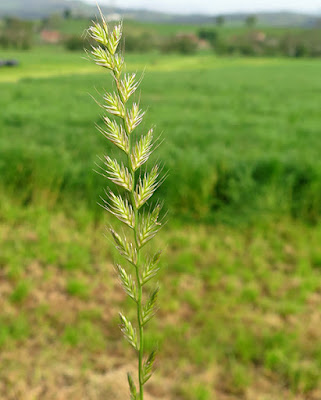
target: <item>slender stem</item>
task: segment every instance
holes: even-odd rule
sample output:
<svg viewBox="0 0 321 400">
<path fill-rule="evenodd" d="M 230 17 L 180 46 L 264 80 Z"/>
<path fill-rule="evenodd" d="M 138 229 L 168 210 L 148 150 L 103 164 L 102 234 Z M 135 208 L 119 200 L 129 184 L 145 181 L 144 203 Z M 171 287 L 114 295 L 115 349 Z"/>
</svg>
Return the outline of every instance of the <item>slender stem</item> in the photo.
<svg viewBox="0 0 321 400">
<path fill-rule="evenodd" d="M 137 230 L 138 218 L 138 209 L 137 209 L 134 197 L 135 183 L 135 174 L 131 165 L 130 156 L 128 162 L 131 174 L 132 174 L 133 188 L 132 186 L 131 197 L 132 204 L 134 211 L 135 217 L 134 236 L 135 244 L 137 252 L 136 277 L 138 291 L 137 308 L 137 319 L 139 331 L 139 350 L 138 365 L 139 389 L 139 400 L 143 400 L 144 396 L 143 387 L 143 365 L 144 343 L 144 337 L 142 315 L 142 287 L 140 275 L 140 249 L 138 243 L 138 234 Z M 132 143 L 131 136 L 129 136 L 129 147 L 131 153 Z"/>
<path fill-rule="evenodd" d="M 144 344 L 144 336 L 142 316 L 142 284 L 140 276 L 140 247 L 138 243 L 138 222 L 139 212 L 136 206 L 134 194 L 136 182 L 135 181 L 135 172 L 133 169 L 130 156 L 131 155 L 133 142 L 132 138 L 132 134 L 129 133 L 127 128 L 125 118 L 122 118 L 123 125 L 129 141 L 128 167 L 132 178 L 132 188 L 130 194 L 131 202 L 134 212 L 135 218 L 134 233 L 134 237 L 135 245 L 137 253 L 137 262 L 135 267 L 136 271 L 136 277 L 138 293 L 137 304 L 138 341 L 139 342 L 138 357 L 138 368 L 139 390 L 139 400 L 143 400 L 144 398 L 143 366 Z M 114 76 L 116 83 L 117 91 L 120 98 L 122 98 L 121 93 L 119 87 L 119 82 L 114 71 Z M 126 103 L 124 103 L 125 113 L 126 116 Z"/>
<path fill-rule="evenodd" d="M 140 249 L 138 243 L 138 233 L 137 229 L 138 221 L 138 210 L 136 206 L 134 195 L 135 185 L 135 173 L 132 167 L 131 163 L 130 156 L 128 156 L 128 163 L 132 177 L 133 184 L 131 194 L 131 200 L 134 211 L 135 216 L 134 237 L 137 254 L 136 273 L 136 278 L 138 291 L 137 308 L 137 319 L 139 331 L 139 350 L 138 365 L 139 389 L 139 400 L 143 400 L 144 395 L 143 388 L 143 365 L 144 343 L 144 337 L 142 315 L 142 287 L 140 275 Z M 129 135 L 129 142 L 130 154 L 132 147 L 132 139 Z"/>
<path fill-rule="evenodd" d="M 140 400 L 143 400 L 144 395 L 143 390 L 143 378 L 142 374 L 143 370 L 143 364 L 144 342 L 144 338 L 142 320 L 142 287 L 140 279 L 139 270 L 139 251 L 138 249 L 137 256 L 137 264 L 136 273 L 138 289 L 137 313 L 137 314 L 139 330 L 139 358 L 138 362 L 139 374 L 139 383 L 140 393 L 139 391 Z"/>
</svg>

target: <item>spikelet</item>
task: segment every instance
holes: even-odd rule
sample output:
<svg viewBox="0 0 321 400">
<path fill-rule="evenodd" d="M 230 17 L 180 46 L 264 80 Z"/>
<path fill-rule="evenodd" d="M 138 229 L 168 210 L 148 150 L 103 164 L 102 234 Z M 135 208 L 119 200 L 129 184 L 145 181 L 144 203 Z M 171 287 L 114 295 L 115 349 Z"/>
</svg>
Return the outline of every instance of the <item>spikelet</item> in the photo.
<svg viewBox="0 0 321 400">
<path fill-rule="evenodd" d="M 141 137 L 139 141 L 136 142 L 132 151 L 130 155 L 130 159 L 132 168 L 135 171 L 145 163 L 146 163 L 152 153 L 153 142 L 153 129 L 150 129 L 150 130 L 146 135 Z"/>
<path fill-rule="evenodd" d="M 120 186 L 124 187 L 127 191 L 131 192 L 133 187 L 133 180 L 132 176 L 126 166 L 125 168 L 123 164 L 118 164 L 117 160 L 113 159 L 112 160 L 109 156 L 105 156 L 105 161 L 104 163 L 107 168 L 106 170 L 107 176 L 111 181 Z"/>
<path fill-rule="evenodd" d="M 133 73 L 131 74 L 125 74 L 123 79 L 120 81 L 119 85 L 119 89 L 122 100 L 122 101 L 126 103 L 129 98 L 137 89 L 140 83 L 136 81 L 136 75 L 137 74 Z"/>
<path fill-rule="evenodd" d="M 104 120 L 105 124 L 107 128 L 107 130 L 101 129 L 103 128 L 98 127 L 99 131 L 109 140 L 117 146 L 127 154 L 129 153 L 129 139 L 122 125 L 118 125 L 116 121 L 112 120 L 111 120 L 106 116 L 105 115 Z"/>
</svg>

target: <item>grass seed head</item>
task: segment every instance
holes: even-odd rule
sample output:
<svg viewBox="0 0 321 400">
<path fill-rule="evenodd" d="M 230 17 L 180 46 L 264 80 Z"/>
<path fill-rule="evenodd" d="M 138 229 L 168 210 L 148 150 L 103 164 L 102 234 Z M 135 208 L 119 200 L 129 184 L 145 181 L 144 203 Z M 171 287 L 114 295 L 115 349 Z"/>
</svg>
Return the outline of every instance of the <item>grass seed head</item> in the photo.
<svg viewBox="0 0 321 400">
<path fill-rule="evenodd" d="M 144 305 L 143 286 L 156 275 L 159 270 L 158 264 L 160 253 L 158 253 L 147 262 L 142 252 L 142 247 L 155 236 L 161 226 L 159 216 L 161 208 L 157 202 L 154 206 L 150 205 L 149 211 L 144 209 L 161 183 L 159 169 L 156 165 L 149 171 L 142 172 L 141 167 L 148 161 L 153 149 L 153 128 L 145 135 L 140 135 L 137 129 L 142 122 L 145 114 L 136 102 L 129 103 L 130 98 L 136 91 L 140 83 L 135 73 L 122 75 L 125 64 L 122 55 L 117 51 L 122 35 L 122 23 L 117 24 L 111 31 L 104 18 L 101 14 L 102 23 L 94 23 L 89 30 L 90 35 L 97 45 L 92 47 L 92 58 L 96 64 L 110 70 L 114 79 L 116 91 L 107 93 L 103 96 L 104 100 L 103 108 L 107 114 L 103 117 L 105 128 L 98 127 L 99 131 L 111 142 L 124 152 L 127 158 L 125 163 L 107 155 L 103 158 L 103 175 L 119 188 L 119 193 L 107 190 L 102 206 L 120 221 L 131 228 L 132 241 L 125 235 L 121 235 L 113 229 L 110 230 L 117 250 L 134 270 L 134 274 L 129 273 L 126 267 L 116 264 L 115 269 L 125 293 L 136 303 L 137 311 L 136 327 L 120 312 L 121 329 L 126 339 L 138 353 L 138 373 L 139 391 L 137 392 L 132 376 L 128 374 L 131 400 L 143 400 L 144 392 L 144 385 L 152 375 L 152 368 L 155 357 L 155 352 L 151 353 L 144 363 L 144 327 L 155 313 L 159 287 L 155 288 Z"/>
</svg>

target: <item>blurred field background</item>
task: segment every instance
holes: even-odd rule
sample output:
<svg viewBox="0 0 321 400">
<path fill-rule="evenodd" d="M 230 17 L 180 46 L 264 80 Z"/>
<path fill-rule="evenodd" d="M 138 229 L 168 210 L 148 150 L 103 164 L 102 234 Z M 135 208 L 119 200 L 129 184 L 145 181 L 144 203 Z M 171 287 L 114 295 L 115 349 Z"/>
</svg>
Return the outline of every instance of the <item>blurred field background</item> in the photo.
<svg viewBox="0 0 321 400">
<path fill-rule="evenodd" d="M 310 27 L 285 27 L 265 25 L 247 17 L 243 24 L 217 20 L 205 23 L 160 23 L 125 21 L 127 70 L 143 73 L 141 104 L 149 109 L 143 130 L 155 123 L 163 142 L 154 155 L 163 163 L 169 175 L 158 193 L 168 209 L 168 223 L 153 245 L 164 250 L 161 284 L 160 310 L 148 329 L 146 347 L 156 340 L 160 344 L 156 375 L 147 388 L 148 399 L 207 400 L 321 400 L 321 394 L 321 245 L 321 138 L 320 134 L 321 84 L 321 31 L 317 24 Z M 118 311 L 133 312 L 115 277 L 112 266 L 116 256 L 105 227 L 112 221 L 97 204 L 106 184 L 104 179 L 93 171 L 99 156 L 111 151 L 111 146 L 95 129 L 95 123 L 102 126 L 102 112 L 90 95 L 99 100 L 102 93 L 111 87 L 109 76 L 86 60 L 82 48 L 88 45 L 81 34 L 90 24 L 90 18 L 75 18 L 66 11 L 34 22 L 2 18 L 0 60 L 18 60 L 17 67 L 0 67 L 0 305 L 0 398 L 6 400 L 79 400 L 128 399 L 125 371 L 135 368 L 132 351 L 122 340 L 118 327 Z M 7 30 L 23 30 L 23 40 L 14 45 L 5 41 Z M 51 44 L 44 40 L 43 30 L 60 33 L 58 43 Z"/>
</svg>

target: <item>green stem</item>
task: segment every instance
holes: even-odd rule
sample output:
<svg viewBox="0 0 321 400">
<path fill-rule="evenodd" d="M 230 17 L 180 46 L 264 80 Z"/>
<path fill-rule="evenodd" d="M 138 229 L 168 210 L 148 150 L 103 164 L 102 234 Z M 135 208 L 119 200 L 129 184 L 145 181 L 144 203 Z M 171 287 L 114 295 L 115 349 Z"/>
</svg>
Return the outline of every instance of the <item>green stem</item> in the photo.
<svg viewBox="0 0 321 400">
<path fill-rule="evenodd" d="M 134 211 L 135 217 L 134 236 L 135 244 L 137 252 L 136 275 L 137 286 L 138 290 L 137 309 L 137 318 L 139 333 L 139 348 L 138 367 L 139 389 L 139 400 L 143 400 L 144 395 L 143 388 L 143 365 L 144 343 L 144 336 L 142 318 L 142 287 L 140 275 L 140 249 L 138 243 L 138 234 L 137 230 L 138 216 L 138 210 L 136 207 L 134 196 L 135 184 L 135 174 L 132 168 L 129 155 L 128 158 L 128 162 L 130 170 L 132 177 L 133 185 L 131 193 L 131 200 Z M 129 136 L 129 147 L 131 152 L 132 143 L 131 136 Z"/>
<path fill-rule="evenodd" d="M 135 244 L 137 252 L 136 275 L 137 286 L 138 290 L 137 309 L 137 319 L 139 331 L 139 348 L 138 367 L 139 389 L 139 400 L 143 400 L 144 395 L 143 388 L 143 365 L 144 343 L 144 337 L 142 315 L 142 287 L 140 275 L 140 250 L 138 242 L 138 234 L 137 230 L 138 216 L 138 210 L 136 206 L 134 197 L 135 183 L 135 173 L 132 168 L 130 158 L 128 155 L 128 162 L 132 178 L 133 185 L 131 193 L 131 200 L 134 211 L 135 217 L 134 236 Z M 129 136 L 129 147 L 131 153 L 132 143 L 131 136 Z"/>
<path fill-rule="evenodd" d="M 140 393 L 139 391 L 140 400 L 143 400 L 144 395 L 143 390 L 143 380 L 142 382 L 143 376 L 142 377 L 143 367 L 143 363 L 144 345 L 143 340 L 144 342 L 144 335 L 142 321 L 142 288 L 140 280 L 139 271 L 139 252 L 138 250 L 137 259 L 137 264 L 136 273 L 138 288 L 137 312 L 138 323 L 139 329 L 139 357 L 138 361 L 139 377 L 139 385 Z"/>
</svg>

